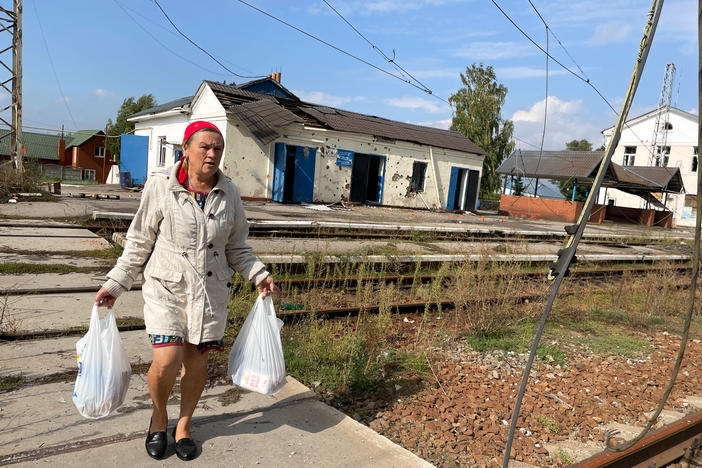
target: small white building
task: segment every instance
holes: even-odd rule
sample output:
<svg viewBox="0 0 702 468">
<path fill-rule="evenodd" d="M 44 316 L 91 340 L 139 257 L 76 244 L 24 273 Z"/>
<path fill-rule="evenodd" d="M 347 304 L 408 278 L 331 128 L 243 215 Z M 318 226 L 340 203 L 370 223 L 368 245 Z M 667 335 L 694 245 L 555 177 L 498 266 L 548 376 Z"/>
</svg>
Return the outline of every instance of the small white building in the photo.
<svg viewBox="0 0 702 468">
<path fill-rule="evenodd" d="M 686 194 L 670 196 L 662 200 L 673 213 L 673 219 L 675 224 L 690 224 L 695 215 L 696 210 L 692 209 L 697 190 L 698 150 L 698 116 L 673 107 L 656 109 L 627 121 L 622 133 L 619 143 L 613 155 L 612 161 L 623 166 L 638 166 L 679 168 L 683 181 Z M 637 208 L 645 208 L 646 202 L 640 197 L 611 188 L 600 190 L 598 203 Z M 602 131 L 605 148 L 611 139 L 615 127 L 611 127 Z"/>
<path fill-rule="evenodd" d="M 277 75 L 236 86 L 203 80 L 193 96 L 175 100 L 133 115 L 128 119 L 135 123 L 135 135 L 146 136 L 144 152 L 147 156 L 149 174 L 173 164 L 182 154 L 181 139 L 186 126 L 194 120 L 209 120 L 223 131 L 225 142 L 222 170 L 236 182 L 243 198 L 284 202 L 315 202 L 332 203 L 340 201 L 420 208 L 476 209 L 484 151 L 460 133 L 404 123 L 301 101 L 281 84 Z"/>
</svg>

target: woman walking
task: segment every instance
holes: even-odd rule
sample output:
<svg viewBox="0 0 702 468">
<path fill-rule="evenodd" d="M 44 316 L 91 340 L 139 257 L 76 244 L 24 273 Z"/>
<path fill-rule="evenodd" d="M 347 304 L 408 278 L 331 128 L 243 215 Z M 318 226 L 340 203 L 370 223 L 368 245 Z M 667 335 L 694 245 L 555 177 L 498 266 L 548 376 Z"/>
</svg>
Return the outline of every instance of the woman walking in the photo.
<svg viewBox="0 0 702 468">
<path fill-rule="evenodd" d="M 218 169 L 224 151 L 224 140 L 219 129 L 209 122 L 195 121 L 186 128 L 183 141 L 184 156 L 171 168 L 150 176 L 144 188 L 139 208 L 129 228 L 124 250 L 95 299 L 96 305 L 112 307 L 117 297 L 132 286 L 139 273 L 143 273 L 144 320 L 153 350 L 153 360 L 147 375 L 148 388 L 153 402 L 153 410 L 145 444 L 148 455 L 161 460 L 167 449 L 167 402 L 179 371 L 181 393 L 180 416 L 173 430 L 176 455 L 183 460 L 191 460 L 197 456 L 197 447 L 191 436 L 191 419 L 207 380 L 207 355 L 210 350 L 223 351 L 223 340 L 227 319 L 231 277 L 235 271 L 256 284 L 260 293 L 265 295 L 278 290 L 262 262 L 254 256 L 246 241 L 248 229 L 244 208 L 236 185 Z"/>
</svg>

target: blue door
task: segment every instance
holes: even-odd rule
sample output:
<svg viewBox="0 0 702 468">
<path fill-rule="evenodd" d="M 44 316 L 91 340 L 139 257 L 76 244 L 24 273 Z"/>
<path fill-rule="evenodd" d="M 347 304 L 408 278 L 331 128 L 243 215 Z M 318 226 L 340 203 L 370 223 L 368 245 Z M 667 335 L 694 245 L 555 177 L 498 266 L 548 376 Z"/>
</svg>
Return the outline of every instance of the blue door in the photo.
<svg viewBox="0 0 702 468">
<path fill-rule="evenodd" d="M 382 167 L 378 174 L 377 193 L 377 202 L 382 205 L 383 195 L 383 189 L 385 173 L 386 165 L 386 157 L 378 155 L 371 155 L 378 158 Z"/>
<path fill-rule="evenodd" d="M 450 182 L 448 192 L 446 210 L 453 210 L 455 205 L 456 191 L 458 183 L 458 176 L 461 169 L 457 167 L 451 167 Z"/>
<path fill-rule="evenodd" d="M 304 202 L 311 203 L 313 199 L 315 168 L 316 156 L 316 148 L 296 146 L 295 163 L 294 184 L 293 195 L 293 202 Z"/>
<path fill-rule="evenodd" d="M 285 143 L 276 143 L 275 146 L 274 172 L 272 192 L 272 198 L 274 201 L 283 202 L 286 160 L 286 147 Z"/>
<path fill-rule="evenodd" d="M 131 178 L 132 184 L 141 185 L 145 183 L 147 175 L 148 163 L 148 151 L 149 137 L 129 134 L 121 134 L 120 172 L 127 172 L 131 174 Z"/>
</svg>

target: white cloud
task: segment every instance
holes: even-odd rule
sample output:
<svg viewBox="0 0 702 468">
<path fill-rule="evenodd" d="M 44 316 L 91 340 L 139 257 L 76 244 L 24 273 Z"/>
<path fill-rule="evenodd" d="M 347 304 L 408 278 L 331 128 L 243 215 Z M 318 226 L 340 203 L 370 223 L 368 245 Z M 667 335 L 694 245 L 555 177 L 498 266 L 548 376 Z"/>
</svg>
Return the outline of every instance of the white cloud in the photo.
<svg viewBox="0 0 702 468">
<path fill-rule="evenodd" d="M 426 122 L 419 122 L 415 124 L 423 126 L 436 128 L 441 129 L 448 130 L 451 125 L 452 121 L 452 118 L 448 118 L 442 120 Z"/>
<path fill-rule="evenodd" d="M 512 67 L 498 67 L 494 70 L 499 79 L 515 79 L 538 78 L 542 78 L 546 75 L 545 68 L 537 68 L 522 66 L 516 66 Z M 568 73 L 566 70 L 560 69 L 554 69 L 549 66 L 549 76 L 556 75 L 564 75 Z"/>
<path fill-rule="evenodd" d="M 626 40 L 632 30 L 632 26 L 624 23 L 613 21 L 601 23 L 596 26 L 593 34 L 588 43 L 594 45 L 604 45 L 616 42 L 621 42 Z"/>
<path fill-rule="evenodd" d="M 92 93 L 98 96 L 107 96 L 113 94 L 109 91 L 101 88 L 97 88 L 93 90 Z"/>
<path fill-rule="evenodd" d="M 297 95 L 301 100 L 316 104 L 327 105 L 327 106 L 336 107 L 340 106 L 346 103 L 365 100 L 365 97 L 361 96 L 350 97 L 346 96 L 339 96 L 319 91 L 302 91 L 294 90 L 293 94 Z"/>
<path fill-rule="evenodd" d="M 63 98 L 59 98 L 54 101 L 56 103 L 64 103 L 62 102 L 69 103 L 71 100 L 71 98 L 67 97 L 61 97 Z"/>
<path fill-rule="evenodd" d="M 413 110 L 420 110 L 431 113 L 447 112 L 448 106 L 445 104 L 433 99 L 431 100 L 423 98 L 406 96 L 401 98 L 396 98 L 386 99 L 385 102 L 390 105 L 396 107 Z"/>
<path fill-rule="evenodd" d="M 693 108 L 695 107 L 692 108 L 686 111 L 689 113 L 692 114 L 697 115 L 697 108 Z"/>
<path fill-rule="evenodd" d="M 582 100 L 564 101 L 555 96 L 548 96 L 548 111 L 549 117 L 573 115 L 579 112 L 582 104 Z M 515 112 L 511 119 L 515 122 L 538 122 L 543 121 L 544 111 L 546 100 L 544 99 L 534 104 L 527 110 L 519 110 Z"/>
<path fill-rule="evenodd" d="M 595 118 L 585 116 L 581 100 L 564 101 L 554 96 L 549 96 L 548 103 L 548 112 L 544 145 L 545 150 L 559 150 L 565 148 L 565 143 L 574 139 L 586 139 L 592 143 L 594 148 L 598 147 L 602 141 L 601 130 L 610 124 L 611 118 L 608 114 Z M 543 128 L 545 98 L 532 105 L 529 109 L 517 110 L 512 117 L 515 126 L 514 137 L 536 146 L 540 144 Z M 535 149 L 534 147 L 518 142 L 518 146 L 527 149 Z"/>
<path fill-rule="evenodd" d="M 474 60 L 495 60 L 513 58 L 534 55 L 538 49 L 530 44 L 513 42 L 501 42 L 477 41 L 471 43 L 464 47 L 456 50 L 453 54 L 455 56 L 473 59 Z"/>
</svg>

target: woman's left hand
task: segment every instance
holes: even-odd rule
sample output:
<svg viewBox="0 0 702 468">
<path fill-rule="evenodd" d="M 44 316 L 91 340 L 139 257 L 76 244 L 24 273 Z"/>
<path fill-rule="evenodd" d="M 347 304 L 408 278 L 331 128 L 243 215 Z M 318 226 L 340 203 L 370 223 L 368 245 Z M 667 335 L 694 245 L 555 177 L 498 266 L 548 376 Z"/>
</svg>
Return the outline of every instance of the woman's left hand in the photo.
<svg viewBox="0 0 702 468">
<path fill-rule="evenodd" d="M 271 275 L 268 275 L 265 279 L 260 282 L 257 286 L 259 292 L 264 298 L 272 293 L 280 293 L 281 291 L 275 284 Z"/>
</svg>

